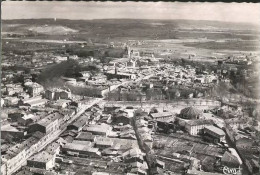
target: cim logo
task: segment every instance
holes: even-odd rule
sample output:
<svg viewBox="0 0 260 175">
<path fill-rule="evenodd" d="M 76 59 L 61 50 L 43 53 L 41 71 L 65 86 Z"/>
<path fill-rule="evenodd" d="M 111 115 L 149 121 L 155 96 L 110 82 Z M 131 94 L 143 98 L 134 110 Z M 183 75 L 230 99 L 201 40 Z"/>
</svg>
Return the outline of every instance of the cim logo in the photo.
<svg viewBox="0 0 260 175">
<path fill-rule="evenodd" d="M 223 169 L 223 173 L 227 175 L 237 175 L 241 174 L 241 168 L 240 167 L 238 168 L 230 168 L 226 166 L 224 166 Z"/>
</svg>

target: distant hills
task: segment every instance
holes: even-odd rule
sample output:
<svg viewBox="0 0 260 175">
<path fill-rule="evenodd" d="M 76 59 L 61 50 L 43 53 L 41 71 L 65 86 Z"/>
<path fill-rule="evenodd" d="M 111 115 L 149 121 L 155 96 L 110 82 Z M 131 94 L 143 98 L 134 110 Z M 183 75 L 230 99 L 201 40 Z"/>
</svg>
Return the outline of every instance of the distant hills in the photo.
<svg viewBox="0 0 260 175">
<path fill-rule="evenodd" d="M 193 20 L 158 20 L 136 19 L 106 19 L 84 20 L 52 19 L 18 19 L 14 20 L 2 20 L 2 39 L 11 38 L 24 39 L 29 39 L 36 42 L 41 41 L 51 40 L 55 41 L 59 40 L 66 41 L 86 41 L 89 47 L 89 42 L 97 44 L 110 44 L 111 42 L 120 43 L 125 43 L 130 40 L 158 40 L 173 39 L 182 40 L 185 47 L 203 48 L 213 50 L 227 50 L 225 49 L 241 51 L 259 51 L 259 45 L 260 31 L 258 26 L 252 24 L 242 23 L 235 23 L 215 21 Z M 192 40 L 195 42 L 187 42 L 187 40 Z"/>
<path fill-rule="evenodd" d="M 74 34 L 78 32 L 82 37 L 82 35 L 90 37 L 90 36 L 105 37 L 103 38 L 112 37 L 123 37 L 127 36 L 130 37 L 159 38 L 178 38 L 178 31 L 182 30 L 187 31 L 191 30 L 206 31 L 228 31 L 232 30 L 239 31 L 250 31 L 252 32 L 257 31 L 258 27 L 252 24 L 240 23 L 235 23 L 214 21 L 210 21 L 184 20 L 160 20 L 126 19 L 105 19 L 85 20 L 51 19 L 17 19 L 13 20 L 2 20 L 2 29 L 3 33 L 10 32 L 23 34 L 27 35 L 33 32 L 34 34 L 57 35 L 63 35 Z"/>
<path fill-rule="evenodd" d="M 3 25 L 8 24 L 20 24 L 35 25 L 54 24 L 67 25 L 72 27 L 72 26 L 76 24 L 75 28 L 76 27 L 80 27 L 83 26 L 87 24 L 91 25 L 100 24 L 106 24 L 104 25 L 113 24 L 120 24 L 131 25 L 136 24 L 140 26 L 141 25 L 145 25 L 150 26 L 156 23 L 175 26 L 183 26 L 185 27 L 194 26 L 199 28 L 201 26 L 210 26 L 218 28 L 222 28 L 239 29 L 243 30 L 244 29 L 251 29 L 258 26 L 250 23 L 246 23 L 224 22 L 220 21 L 198 20 L 181 20 L 183 19 L 175 20 L 169 20 L 147 19 L 104 19 L 84 20 L 80 20 L 60 19 L 56 19 L 56 20 L 47 18 L 49 19 L 20 19 L 6 20 L 2 20 Z"/>
</svg>

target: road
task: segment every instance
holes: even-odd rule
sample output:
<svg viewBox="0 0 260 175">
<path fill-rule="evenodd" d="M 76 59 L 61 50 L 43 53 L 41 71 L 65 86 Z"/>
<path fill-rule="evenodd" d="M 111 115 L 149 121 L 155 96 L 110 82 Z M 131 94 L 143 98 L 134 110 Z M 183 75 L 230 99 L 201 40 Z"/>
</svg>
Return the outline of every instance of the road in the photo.
<svg viewBox="0 0 260 175">
<path fill-rule="evenodd" d="M 140 135 L 138 129 L 137 124 L 136 122 L 137 118 L 133 113 L 133 129 L 134 129 L 137 140 L 139 147 L 140 151 L 141 149 L 143 153 L 144 152 L 146 156 L 145 155 L 144 159 L 148 166 L 147 173 L 148 175 L 152 175 L 151 170 L 152 160 L 151 155 L 148 149 L 147 148 L 146 150 L 147 146 L 145 148 L 145 144 Z"/>
<path fill-rule="evenodd" d="M 104 98 L 94 98 L 93 101 L 89 102 L 89 104 L 83 104 L 80 108 L 78 112 L 68 121 L 62 126 L 60 126 L 60 129 L 55 131 L 52 133 L 51 134 L 53 135 L 49 141 L 48 141 L 43 145 L 36 150 L 35 151 L 33 154 L 40 152 L 42 150 L 49 144 L 56 140 L 67 128 L 67 126 L 74 122 L 77 118 L 81 116 L 86 110 L 96 104 L 101 103 L 99 102 L 104 102 L 103 99 Z M 29 157 L 20 163 L 20 165 L 14 170 L 16 171 L 21 168 L 21 166 L 25 165 L 28 158 L 32 156 L 29 156 Z M 124 82 L 121 84 L 120 85 L 128 84 L 129 83 L 133 81 L 131 80 L 132 81 L 128 81 Z M 118 87 L 117 85 L 116 89 Z"/>
</svg>

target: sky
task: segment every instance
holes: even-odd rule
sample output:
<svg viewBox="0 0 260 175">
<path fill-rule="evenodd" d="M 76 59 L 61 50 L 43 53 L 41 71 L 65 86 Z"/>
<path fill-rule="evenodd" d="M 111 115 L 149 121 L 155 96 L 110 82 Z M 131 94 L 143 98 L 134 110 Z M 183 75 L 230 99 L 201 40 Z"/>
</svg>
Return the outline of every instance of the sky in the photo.
<svg viewBox="0 0 260 175">
<path fill-rule="evenodd" d="M 48 18 L 78 19 L 96 19 L 119 18 L 144 19 L 178 19 L 201 20 L 212 20 L 230 22 L 245 22 L 257 24 L 260 24 L 260 3 L 218 3 L 186 2 L 89 2 L 53 1 L 4 1 L 2 4 L 2 19 L 25 19 Z"/>
</svg>

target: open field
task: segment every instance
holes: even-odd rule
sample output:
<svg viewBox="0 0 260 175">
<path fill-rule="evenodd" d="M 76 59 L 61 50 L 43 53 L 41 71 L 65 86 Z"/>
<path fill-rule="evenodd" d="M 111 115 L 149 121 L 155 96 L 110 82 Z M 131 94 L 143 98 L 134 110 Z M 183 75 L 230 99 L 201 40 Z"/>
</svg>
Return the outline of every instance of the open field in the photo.
<svg viewBox="0 0 260 175">
<path fill-rule="evenodd" d="M 255 51 L 259 50 L 258 39 L 259 41 L 259 31 L 256 26 L 249 24 L 244 24 L 230 23 L 211 21 L 168 20 L 132 20 L 128 19 L 106 20 L 63 20 L 59 19 L 55 21 L 52 19 L 36 19 L 32 20 L 3 20 L 3 39 L 8 38 L 19 38 L 27 42 L 33 42 L 66 44 L 90 42 L 108 44 L 111 42 L 127 43 L 128 40 L 145 41 L 145 43 L 140 46 L 133 46 L 142 49 L 147 49 L 148 48 L 153 51 L 172 50 L 172 51 L 165 51 L 165 55 L 169 52 L 171 56 L 182 57 L 188 56 L 188 54 L 196 54 L 198 58 L 207 58 L 212 57 L 212 53 L 218 51 Z M 5 49 L 5 42 L 3 42 L 3 46 Z"/>
<path fill-rule="evenodd" d="M 177 59 L 181 58 L 188 59 L 195 61 L 204 61 L 215 62 L 219 59 L 223 59 L 227 58 L 232 55 L 241 54 L 248 54 L 252 53 L 256 54 L 259 53 L 259 49 L 258 40 L 251 41 L 243 40 L 223 40 L 213 40 L 202 38 L 187 39 L 183 38 L 183 39 L 156 40 L 144 40 L 142 45 L 134 46 L 134 48 L 140 50 L 140 52 L 152 52 L 158 57 Z"/>
</svg>

